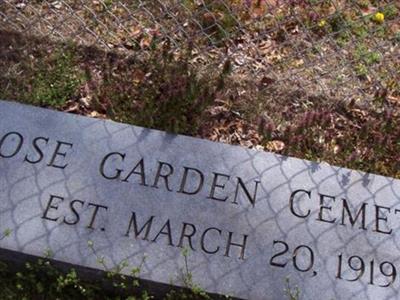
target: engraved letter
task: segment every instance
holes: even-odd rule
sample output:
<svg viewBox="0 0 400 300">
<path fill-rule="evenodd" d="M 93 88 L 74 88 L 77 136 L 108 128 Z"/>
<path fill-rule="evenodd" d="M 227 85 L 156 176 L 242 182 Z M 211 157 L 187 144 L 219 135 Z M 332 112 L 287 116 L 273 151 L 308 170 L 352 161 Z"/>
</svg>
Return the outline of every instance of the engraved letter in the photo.
<svg viewBox="0 0 400 300">
<path fill-rule="evenodd" d="M 148 236 L 150 232 L 154 216 L 151 216 L 147 221 L 142 227 L 139 231 L 138 228 L 138 224 L 137 226 L 136 216 L 135 212 L 132 212 L 132 214 L 127 231 L 126 232 L 125 236 L 129 237 L 129 233 L 132 226 L 133 224 L 133 226 L 135 237 L 136 238 L 141 234 L 143 230 L 145 230 L 145 234 L 143 238 L 141 239 L 145 240 L 148 240 Z"/>
<path fill-rule="evenodd" d="M 37 142 L 41 140 L 45 141 L 45 145 L 46 144 L 49 142 L 49 138 L 42 137 L 38 137 L 33 140 L 33 146 L 36 151 L 37 152 L 39 156 L 36 160 L 32 160 L 26 155 L 24 160 L 32 164 L 35 164 L 40 162 L 41 161 L 42 161 L 44 154 L 43 156 L 43 152 L 40 148 Z"/>
<path fill-rule="evenodd" d="M 136 165 L 132 170 L 126 177 L 126 178 L 121 181 L 128 182 L 129 177 L 133 174 L 140 175 L 141 179 L 141 185 L 146 186 L 147 186 L 145 177 L 144 166 L 144 162 L 143 157 Z M 139 167 L 141 169 L 138 171 L 135 170 Z"/>
<path fill-rule="evenodd" d="M 191 195 L 197 194 L 201 189 L 203 185 L 204 181 L 204 176 L 200 170 L 193 168 L 188 167 L 184 167 L 184 172 L 180 188 L 178 192 L 181 193 Z M 189 171 L 193 171 L 194 173 L 192 174 L 196 174 L 196 172 L 199 176 L 197 177 L 199 178 L 197 187 L 190 191 L 185 190 L 186 186 L 187 178 Z"/>
<path fill-rule="evenodd" d="M 205 246 L 204 239 L 205 241 L 206 234 L 212 230 L 213 230 L 217 231 L 221 236 L 222 231 L 220 229 L 213 227 L 209 227 L 211 228 L 207 228 L 203 233 L 201 237 L 201 249 L 205 252 L 209 254 L 214 254 L 218 252 L 220 248 L 219 246 L 214 250 L 208 250 Z"/>
<path fill-rule="evenodd" d="M 327 195 L 321 194 L 320 195 L 320 208 L 317 220 L 320 221 L 328 223 L 334 223 L 336 219 L 336 218 L 329 220 L 324 218 L 323 214 L 325 209 L 331 211 L 332 209 L 332 207 L 330 206 L 326 206 L 324 205 L 325 197 L 330 199 L 334 202 L 335 201 L 335 197 Z"/>
<path fill-rule="evenodd" d="M 239 190 L 239 186 L 242 188 L 249 201 L 252 205 L 253 206 L 255 206 L 257 192 L 258 184 L 261 182 L 256 180 L 255 181 L 255 186 L 253 196 L 251 196 L 244 183 L 240 177 L 237 177 L 238 181 L 236 188 L 235 195 L 233 203 L 237 204 L 237 198 Z"/>
<path fill-rule="evenodd" d="M 58 156 L 65 158 L 67 153 L 65 152 L 60 152 L 62 146 L 67 146 L 70 148 L 74 147 L 73 146 L 73 144 L 60 141 L 57 141 L 57 145 L 52 157 L 48 165 L 56 168 L 64 169 L 69 165 L 67 164 L 61 165 L 55 164 L 55 160 L 56 160 Z"/>
<path fill-rule="evenodd" d="M 158 169 L 156 175 L 154 182 L 155 183 L 151 186 L 157 188 L 158 188 L 158 182 L 161 176 L 164 179 L 166 187 L 168 191 L 172 191 L 169 186 L 168 178 L 174 171 L 172 165 L 168 164 L 169 163 L 159 161 Z M 166 172 L 168 173 L 162 175 L 161 173 L 163 166 L 169 167 L 167 168 L 170 169 Z"/>
<path fill-rule="evenodd" d="M 349 218 L 349 221 L 352 227 L 354 226 L 360 216 L 361 216 L 361 224 L 359 228 L 359 229 L 363 229 L 366 230 L 365 221 L 365 210 L 367 203 L 363 203 L 358 211 L 355 216 L 354 218 L 351 213 L 348 205 L 346 199 L 342 199 L 343 202 L 342 219 L 340 224 L 342 225 L 346 225 L 344 221 L 346 212 Z"/>
<path fill-rule="evenodd" d="M 84 201 L 78 200 L 74 200 L 70 202 L 70 208 L 71 210 L 75 216 L 75 220 L 70 221 L 69 222 L 65 216 L 63 222 L 68 225 L 73 225 L 77 224 L 80 220 L 80 218 L 79 214 L 76 209 L 74 205 L 75 203 L 79 203 L 81 207 L 82 208 L 84 204 Z"/>
<path fill-rule="evenodd" d="M 174 246 L 173 242 L 172 241 L 171 228 L 169 218 L 159 232 L 152 241 L 152 242 L 156 242 L 158 237 L 162 234 L 163 235 L 167 235 L 168 239 L 168 242 L 170 246 Z M 166 231 L 163 230 L 166 229 Z"/>
<path fill-rule="evenodd" d="M 23 137 L 20 133 L 16 132 L 10 132 L 3 136 L 3 137 L 0 141 L 0 157 L 6 158 L 10 158 L 16 155 L 20 150 L 22 146 L 23 142 Z M 8 137 L 11 137 L 11 141 L 13 140 L 12 136 L 15 136 L 18 140 L 17 144 L 14 151 L 13 152 L 9 154 L 5 154 L 2 152 L 2 148 L 3 144 Z"/>
<path fill-rule="evenodd" d="M 195 250 L 193 247 L 191 238 L 195 235 L 196 231 L 196 227 L 192 224 L 188 223 L 183 223 L 183 226 L 180 238 L 178 245 L 178 247 L 182 248 L 183 246 L 182 247 L 184 237 L 187 237 L 189 244 L 191 249 L 195 251 Z M 189 226 L 191 227 L 191 231 L 190 233 L 186 233 L 186 229 L 188 225 Z"/>
<path fill-rule="evenodd" d="M 290 195 L 290 209 L 291 213 L 297 217 L 302 218 L 307 218 L 310 214 L 310 210 L 304 215 L 299 213 L 295 211 L 294 206 L 294 198 L 297 193 L 301 192 L 307 194 L 309 199 L 311 196 L 311 191 L 308 191 L 300 189 L 295 191 Z"/>
<path fill-rule="evenodd" d="M 53 195 L 50 195 L 50 198 L 46 208 L 43 214 L 42 218 L 48 220 L 56 222 L 58 220 L 58 216 L 57 218 L 51 218 L 47 216 L 48 213 L 50 209 L 58 210 L 58 204 L 52 206 L 53 200 L 57 199 L 61 201 L 57 202 L 59 203 L 65 200 L 63 199 L 65 198 Z"/>
<path fill-rule="evenodd" d="M 245 253 L 245 249 L 248 235 L 243 235 L 243 240 L 242 244 L 232 242 L 232 240 L 233 232 L 229 232 L 229 235 L 226 249 L 225 256 L 229 257 L 230 247 L 232 246 L 236 246 L 240 248 L 241 248 L 241 250 L 239 258 L 240 259 L 244 260 Z"/>
<path fill-rule="evenodd" d="M 121 157 L 122 159 L 120 160 L 124 161 L 126 155 L 118 152 L 110 152 L 112 153 L 108 153 L 103 159 L 100 165 L 100 173 L 104 178 L 112 180 L 114 179 L 118 179 L 119 178 L 121 173 L 124 170 L 122 169 L 116 169 L 116 173 L 113 175 L 106 175 L 104 171 L 106 161 L 111 157 L 115 155 Z"/>
<path fill-rule="evenodd" d="M 218 183 L 218 178 L 219 176 L 223 177 L 228 181 L 230 178 L 230 176 L 223 174 L 213 172 L 214 176 L 212 184 L 210 193 L 208 198 L 211 199 L 221 201 L 226 201 L 228 197 L 229 196 L 227 196 L 223 198 L 219 198 L 215 195 L 215 191 L 217 187 L 218 188 L 224 189 L 225 187 L 226 182 L 222 184 L 220 183 Z"/>
<path fill-rule="evenodd" d="M 375 228 L 377 228 L 373 231 L 385 234 L 390 234 L 392 233 L 392 229 L 391 229 L 388 231 L 384 231 L 380 229 L 380 221 L 384 221 L 385 223 L 389 220 L 387 220 L 387 216 L 382 216 L 380 213 L 382 212 L 379 210 L 383 209 L 388 211 L 388 213 L 390 213 L 390 209 L 391 208 L 382 206 L 376 205 L 375 206 L 376 217 L 375 220 Z"/>
</svg>

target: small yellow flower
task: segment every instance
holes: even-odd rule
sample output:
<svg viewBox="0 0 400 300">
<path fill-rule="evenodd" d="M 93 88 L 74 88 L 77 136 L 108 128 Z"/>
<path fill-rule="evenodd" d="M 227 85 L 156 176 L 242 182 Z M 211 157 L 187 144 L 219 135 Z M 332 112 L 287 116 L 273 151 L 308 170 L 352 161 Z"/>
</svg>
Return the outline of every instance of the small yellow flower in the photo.
<svg viewBox="0 0 400 300">
<path fill-rule="evenodd" d="M 326 25 L 326 20 L 323 19 L 318 22 L 318 26 L 322 28 L 323 27 Z"/>
<path fill-rule="evenodd" d="M 384 14 L 380 12 L 376 12 L 378 13 L 375 13 L 372 19 L 377 23 L 382 23 L 384 22 L 384 18 L 385 18 Z"/>
</svg>

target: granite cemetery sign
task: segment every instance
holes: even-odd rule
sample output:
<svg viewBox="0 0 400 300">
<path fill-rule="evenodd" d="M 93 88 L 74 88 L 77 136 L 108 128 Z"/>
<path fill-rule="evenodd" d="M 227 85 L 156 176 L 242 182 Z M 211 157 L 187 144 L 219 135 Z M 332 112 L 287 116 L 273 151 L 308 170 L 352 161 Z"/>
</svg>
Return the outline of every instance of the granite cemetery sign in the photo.
<svg viewBox="0 0 400 300">
<path fill-rule="evenodd" d="M 400 283 L 396 272 L 400 267 L 400 181 L 394 179 L 297 159 L 142 128 L 0 101 L 0 232 L 11 230 L 10 237 L 0 237 L 0 250 L 40 256 L 49 248 L 55 260 L 87 267 L 102 269 L 98 262 L 100 256 L 111 267 L 125 260 L 132 266 L 141 265 L 140 277 L 145 280 L 168 284 L 182 285 L 183 258 L 181 249 L 189 249 L 188 264 L 194 281 L 209 292 L 251 299 L 285 299 L 285 280 L 288 276 L 292 284 L 299 287 L 303 299 L 398 299 Z"/>
</svg>

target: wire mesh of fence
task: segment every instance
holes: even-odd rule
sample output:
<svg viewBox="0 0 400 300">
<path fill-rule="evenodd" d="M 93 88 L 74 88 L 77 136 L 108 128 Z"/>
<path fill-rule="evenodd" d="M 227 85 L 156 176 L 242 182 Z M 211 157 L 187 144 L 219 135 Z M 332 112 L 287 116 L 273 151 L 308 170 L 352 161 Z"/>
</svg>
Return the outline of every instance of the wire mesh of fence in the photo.
<svg viewBox="0 0 400 300">
<path fill-rule="evenodd" d="M 205 67 L 209 64 L 219 64 L 228 58 L 232 60 L 234 71 L 247 79 L 259 80 L 262 85 L 277 81 L 285 88 L 299 87 L 305 91 L 309 90 L 327 95 L 339 95 L 343 98 L 372 95 L 379 89 L 391 84 L 391 80 L 399 77 L 399 3 L 395 1 L 380 1 L 354 0 L 348 1 L 332 0 L 242 0 L 122 1 L 103 0 L 83 1 L 13 1 L 5 0 L 0 3 L 1 29 L 15 31 L 25 35 L 77 43 L 121 52 L 125 55 L 141 51 L 150 51 L 167 43 L 179 56 L 179 51 L 192 44 L 193 62 Z"/>
</svg>

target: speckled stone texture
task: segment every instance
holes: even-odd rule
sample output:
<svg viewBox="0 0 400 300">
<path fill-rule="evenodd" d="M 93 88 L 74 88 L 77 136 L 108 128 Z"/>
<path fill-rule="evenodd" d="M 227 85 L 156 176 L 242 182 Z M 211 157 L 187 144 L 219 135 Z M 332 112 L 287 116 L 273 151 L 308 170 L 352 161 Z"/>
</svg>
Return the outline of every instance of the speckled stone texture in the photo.
<svg viewBox="0 0 400 300">
<path fill-rule="evenodd" d="M 287 277 L 293 290 L 298 286 L 301 299 L 399 299 L 399 279 L 396 275 L 400 262 L 400 180 L 298 159 L 138 127 L 32 107 L 0 100 L 0 232 L 11 230 L 10 236 L 0 236 L 0 248 L 37 256 L 51 252 L 55 260 L 91 268 L 104 269 L 99 258 L 110 268 L 124 262 L 130 264 L 122 271 L 129 274 L 132 268 L 141 266 L 140 278 L 151 281 L 182 286 L 186 271 L 183 252 L 187 252 L 187 262 L 194 282 L 209 292 L 249 299 L 286 299 Z"/>
</svg>

